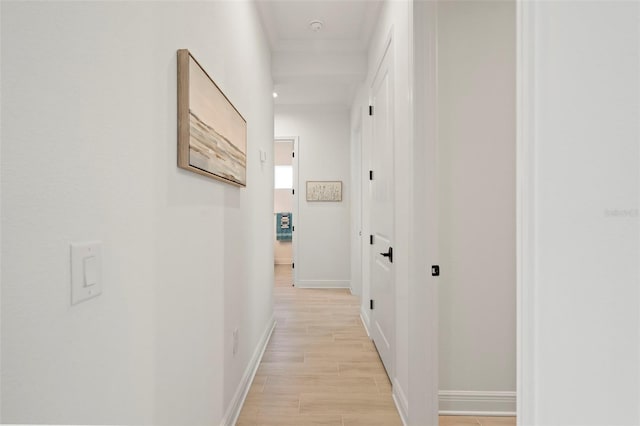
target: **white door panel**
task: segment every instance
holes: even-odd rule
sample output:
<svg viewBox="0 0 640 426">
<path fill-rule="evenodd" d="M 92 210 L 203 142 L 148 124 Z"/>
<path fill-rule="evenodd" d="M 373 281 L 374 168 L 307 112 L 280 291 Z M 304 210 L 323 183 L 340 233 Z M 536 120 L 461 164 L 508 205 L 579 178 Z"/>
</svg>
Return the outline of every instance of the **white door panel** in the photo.
<svg viewBox="0 0 640 426">
<path fill-rule="evenodd" d="M 392 255 L 394 224 L 394 176 L 393 163 L 394 157 L 392 91 L 393 83 L 390 64 L 390 46 L 385 54 L 371 88 L 371 100 L 373 109 L 372 122 L 372 156 L 371 160 L 373 175 L 371 182 L 371 226 L 373 238 L 373 244 L 371 252 L 371 298 L 373 302 L 371 313 L 371 335 L 389 376 L 393 377 L 395 328 L 394 289 L 394 272 Z"/>
</svg>

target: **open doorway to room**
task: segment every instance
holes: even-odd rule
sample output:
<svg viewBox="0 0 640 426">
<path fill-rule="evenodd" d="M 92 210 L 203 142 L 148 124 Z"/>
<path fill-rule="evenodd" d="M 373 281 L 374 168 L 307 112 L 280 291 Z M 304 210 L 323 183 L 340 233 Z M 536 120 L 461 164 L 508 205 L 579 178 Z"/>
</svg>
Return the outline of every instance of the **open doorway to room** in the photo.
<svg viewBox="0 0 640 426">
<path fill-rule="evenodd" d="M 460 420 L 460 416 L 470 416 L 483 425 L 516 425 L 516 403 L 516 94 L 516 2 L 473 1 L 469 2 L 440 1 L 437 12 L 437 93 L 438 128 L 437 154 L 439 262 L 440 270 L 438 294 L 439 410 L 452 423 Z"/>
<path fill-rule="evenodd" d="M 297 170 L 294 166 L 296 138 L 276 138 L 274 142 L 274 262 L 275 286 L 295 286 L 295 280 L 294 267 L 295 269 L 294 233 L 295 227 L 294 223 L 297 213 L 295 198 L 295 178 Z"/>
</svg>

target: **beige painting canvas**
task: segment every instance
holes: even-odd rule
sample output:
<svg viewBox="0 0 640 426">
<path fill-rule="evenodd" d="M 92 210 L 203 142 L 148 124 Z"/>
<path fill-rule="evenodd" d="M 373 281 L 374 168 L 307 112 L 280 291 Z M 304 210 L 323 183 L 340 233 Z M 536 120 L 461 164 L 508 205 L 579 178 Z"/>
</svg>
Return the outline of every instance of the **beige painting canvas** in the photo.
<svg viewBox="0 0 640 426">
<path fill-rule="evenodd" d="M 239 186 L 246 186 L 246 148 L 247 138 L 246 121 L 206 72 L 186 49 L 178 50 L 178 165 L 182 168 Z"/>
<path fill-rule="evenodd" d="M 306 201 L 326 201 L 337 202 L 342 201 L 342 181 L 306 181 Z"/>
</svg>

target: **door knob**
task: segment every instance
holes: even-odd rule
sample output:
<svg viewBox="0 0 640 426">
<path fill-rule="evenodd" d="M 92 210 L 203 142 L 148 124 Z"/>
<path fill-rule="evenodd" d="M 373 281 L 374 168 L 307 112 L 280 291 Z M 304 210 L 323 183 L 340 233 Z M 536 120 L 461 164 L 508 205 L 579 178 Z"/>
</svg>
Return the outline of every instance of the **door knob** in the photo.
<svg viewBox="0 0 640 426">
<path fill-rule="evenodd" d="M 394 248 L 390 247 L 388 248 L 388 252 L 384 253 L 380 253 L 383 257 L 387 257 L 392 264 L 393 262 L 393 249 Z"/>
</svg>

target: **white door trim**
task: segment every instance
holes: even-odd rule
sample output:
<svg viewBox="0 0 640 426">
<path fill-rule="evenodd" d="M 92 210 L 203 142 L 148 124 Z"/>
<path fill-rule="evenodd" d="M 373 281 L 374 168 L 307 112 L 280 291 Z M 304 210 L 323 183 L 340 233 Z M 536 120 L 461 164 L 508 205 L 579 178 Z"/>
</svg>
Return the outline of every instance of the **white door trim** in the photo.
<svg viewBox="0 0 640 426">
<path fill-rule="evenodd" d="M 362 163 L 363 142 L 362 125 L 362 118 L 360 114 L 357 114 L 351 129 L 351 178 L 353 190 L 352 189 L 351 210 L 351 236 L 350 241 L 352 248 L 351 270 L 352 274 L 350 284 L 351 293 L 357 296 L 361 299 L 363 292 L 363 276 L 362 272 L 363 264 L 363 243 L 365 239 L 363 236 L 363 189 L 362 178 L 363 174 Z M 359 255 L 354 257 L 354 248 Z M 355 271 L 359 276 L 353 277 Z M 354 241 L 358 243 L 354 245 Z M 354 292 L 354 284 L 356 288 Z"/>
<path fill-rule="evenodd" d="M 536 3 L 528 0 L 518 0 L 516 29 L 517 41 L 517 104 L 517 131 L 516 142 L 517 162 L 516 166 L 517 190 L 516 220 L 517 240 L 516 244 L 517 274 L 517 425 L 535 425 L 534 409 L 535 405 L 535 383 L 533 379 L 535 371 L 535 292 L 534 284 L 535 258 L 534 248 L 535 236 L 534 232 L 535 220 L 533 207 L 535 202 L 534 178 L 535 168 L 534 100 L 535 88 L 535 41 L 534 26 Z"/>
<path fill-rule="evenodd" d="M 410 221 L 414 237 L 410 240 L 409 261 L 409 363 L 408 416 L 411 424 L 435 425 L 438 421 L 439 401 L 439 369 L 438 356 L 439 310 L 438 287 L 439 278 L 430 275 L 430 265 L 439 264 L 438 210 L 433 201 L 438 199 L 438 86 L 437 69 L 438 2 L 411 2 L 410 27 L 410 47 L 409 51 L 410 75 L 409 86 L 413 97 L 409 106 L 412 132 L 410 145 L 412 162 L 411 186 L 412 202 Z"/>
<path fill-rule="evenodd" d="M 299 214 L 298 192 L 299 184 L 299 173 L 298 169 L 299 149 L 299 136 L 274 136 L 274 142 L 293 142 L 293 149 L 294 155 L 292 159 L 293 181 L 293 189 L 294 191 L 292 205 L 293 225 L 296 230 L 292 232 L 292 261 L 294 266 L 299 261 L 297 247 L 298 247 L 297 238 L 300 227 L 295 228 L 300 221 Z M 298 267 L 293 267 L 293 280 L 294 284 L 298 282 Z"/>
</svg>

